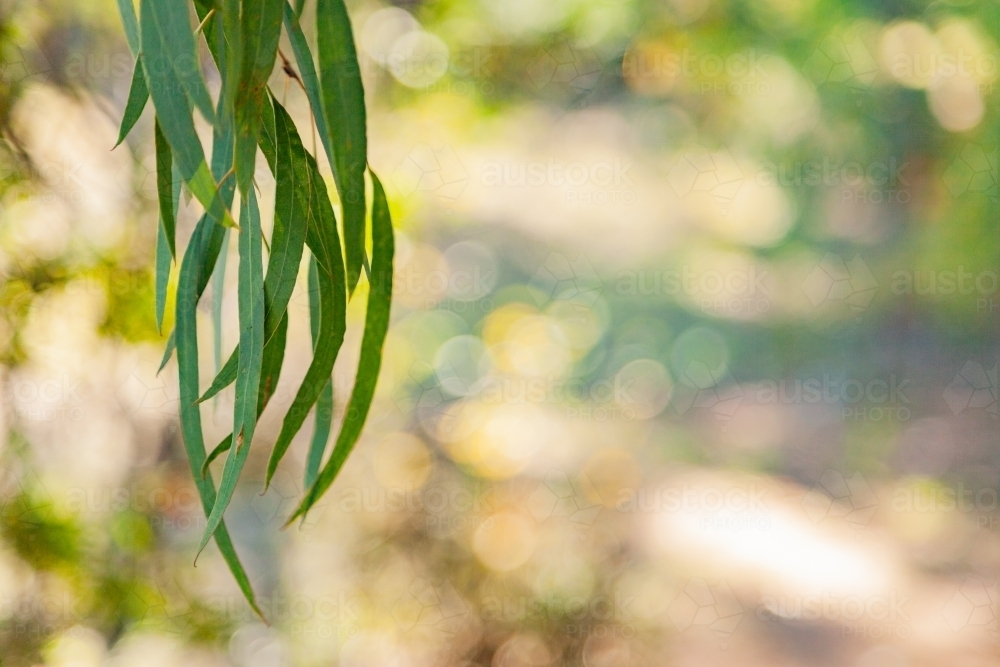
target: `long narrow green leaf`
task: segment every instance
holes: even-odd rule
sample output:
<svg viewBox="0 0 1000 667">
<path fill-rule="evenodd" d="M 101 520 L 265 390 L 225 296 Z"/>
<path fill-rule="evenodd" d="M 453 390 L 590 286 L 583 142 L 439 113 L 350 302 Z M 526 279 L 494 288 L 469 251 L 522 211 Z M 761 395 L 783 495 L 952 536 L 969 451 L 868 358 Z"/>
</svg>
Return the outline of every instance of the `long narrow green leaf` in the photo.
<svg viewBox="0 0 1000 667">
<path fill-rule="evenodd" d="M 190 22 L 187 3 L 174 0 L 143 0 L 140 13 L 141 46 L 144 56 L 155 59 L 154 72 L 161 67 L 170 69 L 191 105 L 198 109 L 207 121 L 213 122 L 215 114 L 210 96 L 201 72 L 193 33 Z M 146 26 L 151 22 L 161 38 L 153 43 L 148 42 L 149 33 Z M 150 82 L 156 79 L 151 77 Z"/>
<path fill-rule="evenodd" d="M 238 237 L 239 255 L 239 281 L 240 357 L 237 377 L 234 415 L 233 442 L 223 471 L 218 494 L 199 547 L 199 552 L 203 549 L 220 523 L 234 492 L 238 479 L 250 450 L 257 421 L 258 390 L 261 376 L 264 341 L 264 299 L 261 222 L 255 191 L 251 188 L 241 207 L 241 223 Z"/>
<path fill-rule="evenodd" d="M 372 402 L 381 365 L 382 351 L 388 329 L 391 305 L 394 245 L 394 240 L 390 214 L 383 188 L 375 174 L 371 173 L 373 189 L 372 232 L 373 247 L 370 288 L 357 377 L 345 414 L 342 426 L 330 458 L 289 521 L 305 514 L 331 485 L 358 440 Z"/>
<path fill-rule="evenodd" d="M 273 154 L 274 114 L 269 103 L 262 114 L 262 125 L 264 130 L 260 135 L 260 142 L 269 163 L 273 163 L 276 183 L 274 225 L 265 284 L 265 343 L 271 339 L 287 309 L 297 278 L 309 222 L 309 202 L 296 194 L 297 189 L 304 187 L 303 180 L 306 176 L 303 171 L 293 168 L 290 151 L 285 150 L 281 161 Z M 235 380 L 239 359 L 239 347 L 233 352 L 208 389 L 198 401 L 203 402 L 213 397 Z M 274 101 L 275 107 L 281 107 Z"/>
<path fill-rule="evenodd" d="M 317 29 L 322 38 L 318 40 L 319 71 L 323 106 L 334 152 L 336 168 L 335 173 L 343 211 L 344 240 L 348 293 L 352 294 L 360 277 L 365 249 L 365 222 L 366 214 L 364 173 L 367 165 L 366 113 L 362 80 L 349 16 L 343 0 L 317 0 Z"/>
<path fill-rule="evenodd" d="M 268 306 L 265 323 L 265 337 L 269 339 L 284 316 L 296 282 L 310 222 L 309 201 L 295 194 L 305 191 L 309 186 L 307 173 L 294 167 L 291 143 L 295 129 L 290 118 L 278 102 L 273 100 L 275 124 L 288 139 L 278 142 L 278 154 L 276 160 L 275 177 L 276 185 L 274 222 L 265 288 Z"/>
<path fill-rule="evenodd" d="M 175 230 L 176 222 L 173 198 L 174 185 L 173 180 L 173 160 L 170 146 L 162 131 L 159 119 L 154 122 L 154 137 L 156 172 L 156 178 L 160 223 L 164 231 L 171 257 L 176 257 L 175 240 Z"/>
<path fill-rule="evenodd" d="M 140 16 L 140 31 L 143 55 L 141 59 L 147 84 L 163 133 L 170 145 L 181 174 L 191 191 L 205 207 L 212 218 L 222 224 L 235 226 L 227 208 L 218 194 L 215 181 L 207 166 L 202 147 L 194 127 L 191 102 L 187 88 L 196 86 L 188 81 L 194 76 L 204 89 L 198 65 L 184 3 L 159 0 L 142 0 Z M 191 47 L 186 54 L 172 42 L 180 32 L 186 34 L 186 43 Z M 175 23 L 182 20 L 180 28 Z M 207 100 L 207 88 L 204 94 Z"/>
<path fill-rule="evenodd" d="M 175 331 L 171 331 L 170 335 L 169 335 L 161 361 L 157 371 L 157 376 L 162 371 L 169 361 L 176 347 L 176 342 Z"/>
<path fill-rule="evenodd" d="M 273 110 L 274 100 L 273 95 L 269 96 L 270 104 L 264 108 L 265 111 L 261 117 L 261 131 L 259 135 L 259 144 L 261 151 L 264 155 L 272 175 L 276 175 L 277 171 L 277 167 L 276 163 L 277 159 L 274 114 Z"/>
<path fill-rule="evenodd" d="M 332 427 L 334 400 L 332 379 L 328 379 L 316 403 L 314 431 L 306 461 L 304 480 L 304 488 L 308 489 L 317 477 Z M 311 255 L 309 264 L 308 289 L 311 334 L 313 346 L 317 345 L 319 336 L 320 310 L 319 277 L 315 257 Z"/>
<path fill-rule="evenodd" d="M 210 52 L 222 77 L 224 90 L 229 87 L 234 89 L 237 81 L 240 43 L 239 36 L 239 0 L 227 0 L 223 3 L 215 0 L 194 0 L 195 11 L 200 24 L 204 24 L 202 32 Z M 217 121 L 223 120 L 232 113 L 232 103 L 227 106 L 226 101 L 231 103 L 235 96 L 231 96 L 227 101 L 223 95 L 218 104 Z M 236 30 L 232 36 L 226 33 L 227 20 Z M 212 17 L 207 16 L 211 10 L 216 10 Z"/>
<path fill-rule="evenodd" d="M 337 179 L 336 164 L 330 142 L 330 138 L 320 93 L 319 80 L 311 51 L 298 19 L 301 13 L 301 1 L 295 10 L 286 2 L 284 13 L 284 25 L 293 49 L 299 74 L 304 86 L 318 133 L 329 163 Z"/>
<path fill-rule="evenodd" d="M 299 205 L 309 212 L 310 218 L 307 234 L 307 243 L 316 259 L 320 297 L 320 324 L 312 362 L 287 414 L 268 463 L 265 484 L 269 483 L 280 461 L 329 379 L 346 330 L 346 301 L 344 268 L 336 222 L 325 184 L 313 158 L 304 148 L 291 120 L 281 106 L 275 100 L 274 107 L 278 166 L 287 161 L 297 173 L 295 194 Z"/>
<path fill-rule="evenodd" d="M 282 367 L 287 338 L 288 317 L 286 313 L 273 337 L 264 346 L 261 376 L 258 392 L 257 419 L 258 419 L 272 396 L 279 380 Z M 209 465 L 219 456 L 230 449 L 232 440 L 232 433 L 230 433 L 212 451 L 205 460 L 202 469 L 202 476 L 206 475 Z"/>
<path fill-rule="evenodd" d="M 239 359 L 239 348 L 237 347 L 231 354 L 225 363 L 215 376 L 209 388 L 199 398 L 197 402 L 201 403 L 213 398 L 220 392 L 235 381 L 237 375 Z"/>
<path fill-rule="evenodd" d="M 232 441 L 232 433 L 229 433 L 207 456 L 204 461 L 201 470 L 202 477 L 208 475 L 210 464 L 216 460 L 220 456 L 230 449 Z"/>
<path fill-rule="evenodd" d="M 215 372 L 219 372 L 222 362 L 222 309 L 229 241 L 229 232 L 228 228 L 225 232 L 222 244 L 222 248 L 211 278 L 212 292 L 213 351 L 213 360 Z"/>
<path fill-rule="evenodd" d="M 241 21 L 241 0 L 215 0 L 216 7 L 223 10 L 220 18 L 221 36 L 222 46 L 223 62 L 219 62 L 219 56 L 216 55 L 217 64 L 224 73 L 222 95 L 220 99 L 220 105 L 223 110 L 223 117 L 227 122 L 235 116 L 235 103 L 239 85 L 243 51 L 243 33 Z"/>
<path fill-rule="evenodd" d="M 210 514 L 216 501 L 216 490 L 211 475 L 201 476 L 205 455 L 200 409 L 195 403 L 198 396 L 198 377 L 197 304 L 207 285 L 222 243 L 224 230 L 207 213 L 198 222 L 182 261 L 178 283 L 174 339 L 176 343 L 180 396 L 180 417 L 183 440 L 192 473 L 206 516 Z M 215 532 L 215 539 L 221 553 L 249 604 L 257 614 L 261 615 L 248 577 L 240 562 L 223 521 Z M 228 169 L 232 159 L 232 135 L 216 131 L 212 161 L 213 171 L 218 177 Z M 224 202 L 231 202 L 234 186 L 231 181 L 221 187 L 220 196 Z"/>
<path fill-rule="evenodd" d="M 266 85 L 275 63 L 280 35 L 284 0 L 257 0 L 253 2 L 244 2 L 241 20 L 242 52 L 241 66 L 235 101 L 236 142 L 235 161 L 236 176 L 239 189 L 244 195 L 251 186 L 255 165 L 260 119 L 267 96 Z"/>
<path fill-rule="evenodd" d="M 117 3 L 125 32 L 128 45 L 133 56 L 138 56 L 140 49 L 140 45 L 139 28 L 134 6 L 132 0 L 117 0 Z"/>
<path fill-rule="evenodd" d="M 284 20 L 285 28 L 294 51 L 296 62 L 299 68 L 299 75 L 302 80 L 321 142 L 339 188 L 339 178 L 336 161 L 331 146 L 329 133 L 320 90 L 320 85 L 311 50 L 299 22 L 304 0 L 297 0 L 297 5 L 294 11 L 289 3 L 285 5 Z M 365 274 L 371 276 L 366 253 L 362 249 L 361 261 Z"/>
<path fill-rule="evenodd" d="M 159 122 L 154 121 L 154 139 L 156 158 L 156 177 L 159 212 L 159 226 L 157 238 L 155 276 L 155 295 L 157 327 L 158 331 L 162 331 L 162 323 L 166 300 L 166 294 L 171 263 L 176 256 L 175 243 L 176 212 L 178 208 L 180 193 L 180 181 L 176 172 L 176 166 L 173 162 L 170 147 L 162 133 Z"/>
<path fill-rule="evenodd" d="M 122 143 L 141 116 L 149 97 L 149 93 L 146 84 L 141 58 L 137 58 L 134 69 L 128 97 L 115 147 Z"/>
<path fill-rule="evenodd" d="M 304 488 L 309 489 L 317 478 L 332 429 L 334 405 L 333 380 L 328 380 L 323 389 L 316 403 L 315 412 L 315 426 L 307 457 L 304 476 Z"/>
<path fill-rule="evenodd" d="M 130 52 L 136 60 L 134 68 L 128 97 L 118 137 L 115 146 L 120 145 L 139 119 L 149 97 L 142 65 L 140 61 L 140 37 L 138 21 L 132 0 L 117 0 L 118 7 Z"/>
<path fill-rule="evenodd" d="M 168 241 L 165 234 L 164 226 L 159 224 L 155 254 L 155 280 L 154 284 L 155 294 L 155 302 L 157 331 L 162 334 L 162 325 L 166 302 L 169 274 L 172 260 Z"/>
</svg>

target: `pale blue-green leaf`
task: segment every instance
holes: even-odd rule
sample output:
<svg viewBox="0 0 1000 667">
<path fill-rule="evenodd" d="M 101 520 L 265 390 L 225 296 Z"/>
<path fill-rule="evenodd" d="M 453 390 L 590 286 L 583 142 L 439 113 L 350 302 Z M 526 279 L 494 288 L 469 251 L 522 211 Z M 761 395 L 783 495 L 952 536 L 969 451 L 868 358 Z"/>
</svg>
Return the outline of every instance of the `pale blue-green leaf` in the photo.
<svg viewBox="0 0 1000 667">
<path fill-rule="evenodd" d="M 165 308 L 169 275 L 172 259 L 168 241 L 166 237 L 163 224 L 159 224 L 157 238 L 155 258 L 155 302 L 157 331 L 162 333 L 162 325 Z"/>
<path fill-rule="evenodd" d="M 137 57 L 140 51 L 140 42 L 138 22 L 132 0 L 117 0 L 117 3 L 125 32 L 128 45 L 133 57 Z"/>
<path fill-rule="evenodd" d="M 304 488 L 308 489 L 317 477 L 325 450 L 332 428 L 334 404 L 333 384 L 332 379 L 327 381 L 316 403 L 314 431 L 307 456 L 304 477 Z M 320 314 L 319 276 L 315 257 L 311 256 L 309 261 L 308 292 L 311 337 L 314 347 L 317 343 L 319 334 Z"/>
<path fill-rule="evenodd" d="M 141 116 L 149 97 L 141 60 L 137 59 L 135 64 L 128 97 L 119 131 L 119 135 L 115 145 L 116 147 L 122 143 Z"/>
<path fill-rule="evenodd" d="M 214 109 L 202 74 L 193 32 L 189 16 L 187 3 L 174 0 L 142 0 L 140 11 L 140 28 L 141 50 L 144 57 L 151 60 L 147 68 L 148 75 L 150 65 L 157 74 L 161 68 L 170 70 L 192 106 L 196 107 L 208 122 L 214 121 Z M 160 39 L 150 41 L 147 25 L 154 25 Z M 150 85 L 157 77 L 149 77 Z"/>
<path fill-rule="evenodd" d="M 275 335 L 264 345 L 262 367 L 258 396 L 257 415 L 258 419 L 272 396 L 279 380 L 282 367 L 287 338 L 288 313 L 282 319 Z M 230 448 L 232 440 L 231 432 L 207 457 L 202 468 L 202 475 L 207 474 L 208 467 L 215 459 Z"/>
<path fill-rule="evenodd" d="M 213 271 L 211 282 L 213 334 L 213 360 L 215 373 L 219 373 L 222 363 L 222 311 L 226 268 L 230 233 L 227 228 L 224 236 L 219 258 Z"/>
<path fill-rule="evenodd" d="M 161 361 L 157 371 L 157 376 L 167 364 L 172 356 L 176 346 L 175 332 L 171 331 L 170 335 L 169 335 Z"/>
<path fill-rule="evenodd" d="M 372 226 L 372 242 L 373 246 L 370 288 L 357 377 L 334 448 L 326 464 L 289 521 L 305 514 L 331 485 L 357 442 L 371 406 L 381 365 L 383 347 L 388 328 L 391 308 L 394 242 L 390 213 L 383 188 L 375 174 L 371 173 L 373 189 Z"/>
<path fill-rule="evenodd" d="M 292 46 L 298 69 L 298 73 L 303 83 L 319 136 L 329 163 L 337 180 L 336 163 L 330 142 L 330 138 L 322 103 L 319 81 L 311 50 L 297 18 L 301 13 L 301 5 L 294 11 L 290 5 L 286 3 L 284 13 L 284 25 Z"/>
<path fill-rule="evenodd" d="M 251 3 L 244 2 L 241 21 L 242 52 L 240 73 L 235 100 L 236 143 L 235 164 L 237 183 L 241 193 L 245 193 L 251 186 L 254 174 L 260 119 L 267 96 L 267 81 L 274 67 L 281 30 L 282 11 L 285 0 L 257 0 Z"/>
<path fill-rule="evenodd" d="M 220 249 L 224 230 L 209 215 L 204 215 L 197 224 L 181 263 L 177 292 L 175 329 L 172 339 L 176 342 L 180 396 L 179 406 L 182 437 L 194 480 L 206 515 L 210 514 L 216 500 L 216 489 L 211 475 L 201 476 L 205 456 L 205 450 L 200 411 L 197 405 L 199 372 L 197 330 L 197 304 L 207 285 Z M 249 579 L 240 561 L 223 521 L 215 532 L 215 539 L 222 555 L 252 609 L 261 617 Z M 215 132 L 212 166 L 215 177 L 219 179 L 232 162 L 232 134 Z M 225 183 L 220 190 L 220 196 L 226 205 L 232 200 L 233 186 Z"/>
<path fill-rule="evenodd" d="M 258 390 L 261 376 L 264 341 L 264 287 L 260 217 L 255 191 L 251 188 L 241 207 L 241 222 L 238 240 L 240 262 L 239 267 L 238 296 L 240 331 L 239 347 L 241 351 L 237 372 L 234 414 L 233 443 L 228 455 L 220 483 L 219 491 L 199 547 L 199 552 L 203 549 L 220 523 L 231 499 L 251 446 L 257 421 Z"/>
<path fill-rule="evenodd" d="M 346 295 L 344 269 L 335 217 L 325 184 L 313 158 L 304 148 L 292 122 L 280 104 L 274 102 L 278 173 L 288 168 L 295 173 L 295 205 L 309 212 L 307 243 L 316 259 L 320 299 L 320 322 L 312 362 L 286 415 L 267 466 L 266 483 L 270 481 L 279 463 L 331 376 L 334 363 L 343 341 L 346 324 Z"/>
<path fill-rule="evenodd" d="M 338 188 L 342 205 L 345 255 L 348 294 L 352 294 L 360 277 L 365 251 L 365 227 L 366 213 L 364 176 L 367 165 L 366 111 L 362 81 L 349 15 L 343 0 L 317 0 L 317 20 L 320 86 L 324 111 L 333 149 Z"/>
<path fill-rule="evenodd" d="M 145 79 L 165 137 L 169 143 L 181 174 L 191 192 L 205 207 L 211 217 L 222 225 L 235 226 L 225 204 L 218 194 L 215 180 L 205 161 L 204 152 L 194 127 L 191 102 L 177 70 L 194 69 L 194 74 L 202 81 L 194 59 L 193 36 L 187 35 L 192 48 L 188 64 L 180 67 L 186 57 L 175 55 L 176 46 L 170 43 L 177 29 L 172 23 L 177 12 L 171 9 L 163 11 L 163 7 L 179 4 L 162 0 L 142 0 L 139 22 L 143 55 L 141 59 L 144 69 Z M 181 6 L 186 30 L 190 33 L 186 10 Z"/>
</svg>

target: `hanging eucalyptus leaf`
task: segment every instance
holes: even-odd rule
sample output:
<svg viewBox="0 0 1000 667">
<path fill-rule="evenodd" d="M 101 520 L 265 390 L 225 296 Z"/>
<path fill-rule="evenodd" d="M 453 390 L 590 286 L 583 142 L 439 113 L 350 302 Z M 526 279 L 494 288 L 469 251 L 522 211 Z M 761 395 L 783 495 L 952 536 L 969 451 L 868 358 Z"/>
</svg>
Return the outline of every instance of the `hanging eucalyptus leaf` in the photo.
<svg viewBox="0 0 1000 667">
<path fill-rule="evenodd" d="M 316 0 L 318 62 L 314 59 L 299 21 L 305 2 L 281 0 L 193 0 L 193 7 L 179 0 L 140 0 L 138 17 L 131 0 L 117 0 L 127 39 L 136 63 L 118 143 L 130 133 L 149 99 L 153 103 L 159 216 L 155 270 L 157 325 L 163 325 L 171 263 L 179 260 L 174 318 L 160 370 L 176 352 L 179 382 L 181 431 L 192 475 L 208 520 L 198 552 L 213 538 L 250 606 L 260 615 L 249 576 L 241 563 L 224 520 L 254 442 L 257 423 L 276 391 L 288 342 L 290 298 L 300 280 L 308 289 L 312 359 L 288 409 L 267 463 L 265 485 L 269 483 L 309 413 L 315 408 L 316 420 L 303 476 L 307 490 L 292 518 L 303 515 L 332 483 L 359 438 L 375 393 L 391 304 L 393 234 L 385 192 L 372 172 L 372 255 L 360 363 L 338 437 L 325 465 L 321 465 L 334 424 L 333 368 L 345 336 L 347 302 L 368 266 L 365 247 L 367 144 L 364 93 L 349 15 L 342 0 Z M 343 216 L 343 236 L 338 228 L 331 192 L 290 115 L 267 89 L 275 68 L 282 25 L 292 46 L 294 65 L 282 57 L 281 71 L 302 85 L 309 102 L 311 133 L 318 134 L 333 175 Z M 238 228 L 238 345 L 220 369 L 223 291 L 227 227 Z M 235 382 L 233 429 L 209 454 L 206 450 L 200 404 Z M 198 304 L 213 276 L 212 316 L 217 373 L 204 394 L 199 380 Z M 269 218 L 259 207 L 255 164 L 259 147 L 274 178 L 275 199 L 270 237 L 265 239 L 262 220 Z M 177 213 L 181 183 L 205 209 L 183 251 L 178 246 Z M 203 38 L 221 82 L 217 99 L 212 101 L 198 47 Z M 212 126 L 211 166 L 196 128 L 197 114 Z M 218 489 L 213 480 L 211 463 L 226 454 Z M 240 226 L 229 212 L 238 191 Z M 310 248 L 308 271 L 301 271 L 304 248 Z"/>
</svg>

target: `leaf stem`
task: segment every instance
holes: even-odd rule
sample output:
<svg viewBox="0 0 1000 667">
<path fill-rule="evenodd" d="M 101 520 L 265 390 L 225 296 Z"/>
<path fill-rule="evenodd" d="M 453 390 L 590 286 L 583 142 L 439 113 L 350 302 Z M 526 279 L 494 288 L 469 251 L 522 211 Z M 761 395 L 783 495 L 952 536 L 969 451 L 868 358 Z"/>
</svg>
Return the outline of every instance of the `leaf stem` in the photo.
<svg viewBox="0 0 1000 667">
<path fill-rule="evenodd" d="M 214 14 L 216 10 L 214 6 L 209 11 L 196 29 L 194 33 L 195 35 L 200 34 L 203 30 L 207 23 Z"/>
</svg>

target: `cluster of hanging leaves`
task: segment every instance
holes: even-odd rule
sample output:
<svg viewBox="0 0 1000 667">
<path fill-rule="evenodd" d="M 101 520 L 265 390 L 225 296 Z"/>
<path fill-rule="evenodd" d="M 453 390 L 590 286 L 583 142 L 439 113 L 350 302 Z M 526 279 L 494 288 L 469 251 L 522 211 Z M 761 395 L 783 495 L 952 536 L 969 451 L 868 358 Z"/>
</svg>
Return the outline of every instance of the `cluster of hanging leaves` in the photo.
<svg viewBox="0 0 1000 667">
<path fill-rule="evenodd" d="M 266 485 L 315 404 L 316 423 L 304 474 L 304 497 L 288 521 L 304 516 L 333 482 L 360 435 L 372 401 L 389 320 L 394 242 L 388 204 L 378 177 L 367 167 L 366 114 L 361 76 L 349 17 L 343 0 L 316 0 L 317 57 L 315 61 L 299 21 L 305 0 L 194 0 L 194 16 L 185 0 L 138 0 L 117 0 L 128 42 L 136 62 L 118 143 L 129 133 L 149 100 L 153 104 L 159 220 L 155 275 L 157 324 L 162 327 L 171 264 L 179 262 L 175 320 L 163 364 L 176 352 L 180 389 L 180 418 L 184 445 L 208 521 L 199 552 L 213 536 L 250 605 L 259 613 L 248 577 L 240 563 L 223 518 L 253 442 L 255 426 L 277 385 L 285 351 L 289 303 L 306 246 L 313 359 L 288 411 L 267 465 Z M 196 307 L 210 280 L 220 280 L 229 233 L 238 235 L 238 296 L 239 344 L 203 394 L 200 390 Z M 333 172 L 342 215 L 340 226 L 315 158 L 305 148 L 293 122 L 266 84 L 276 63 L 282 27 L 292 45 L 295 67 L 280 53 L 284 71 L 305 89 L 316 130 Z M 345 335 L 347 303 L 365 272 L 369 283 L 366 317 L 356 380 L 334 446 L 322 464 L 332 424 L 332 370 Z M 235 382 L 234 424 L 231 434 L 206 454 L 199 404 Z M 265 271 L 262 248 L 265 244 L 253 177 L 258 147 L 264 155 L 276 184 L 274 219 Z M 176 242 L 176 214 L 182 185 L 205 209 L 181 257 Z M 221 92 L 214 103 L 208 91 L 198 56 L 199 43 L 203 38 L 221 77 Z M 195 112 L 213 126 L 210 163 L 195 130 Z M 215 484 L 208 464 L 225 454 L 221 484 Z M 221 310 L 216 309 L 216 355 L 219 366 Z M 371 264 L 366 253 L 366 229 L 370 218 Z M 366 171 L 371 183 L 371 212 L 366 201 Z M 238 224 L 231 214 L 238 193 Z"/>
</svg>

